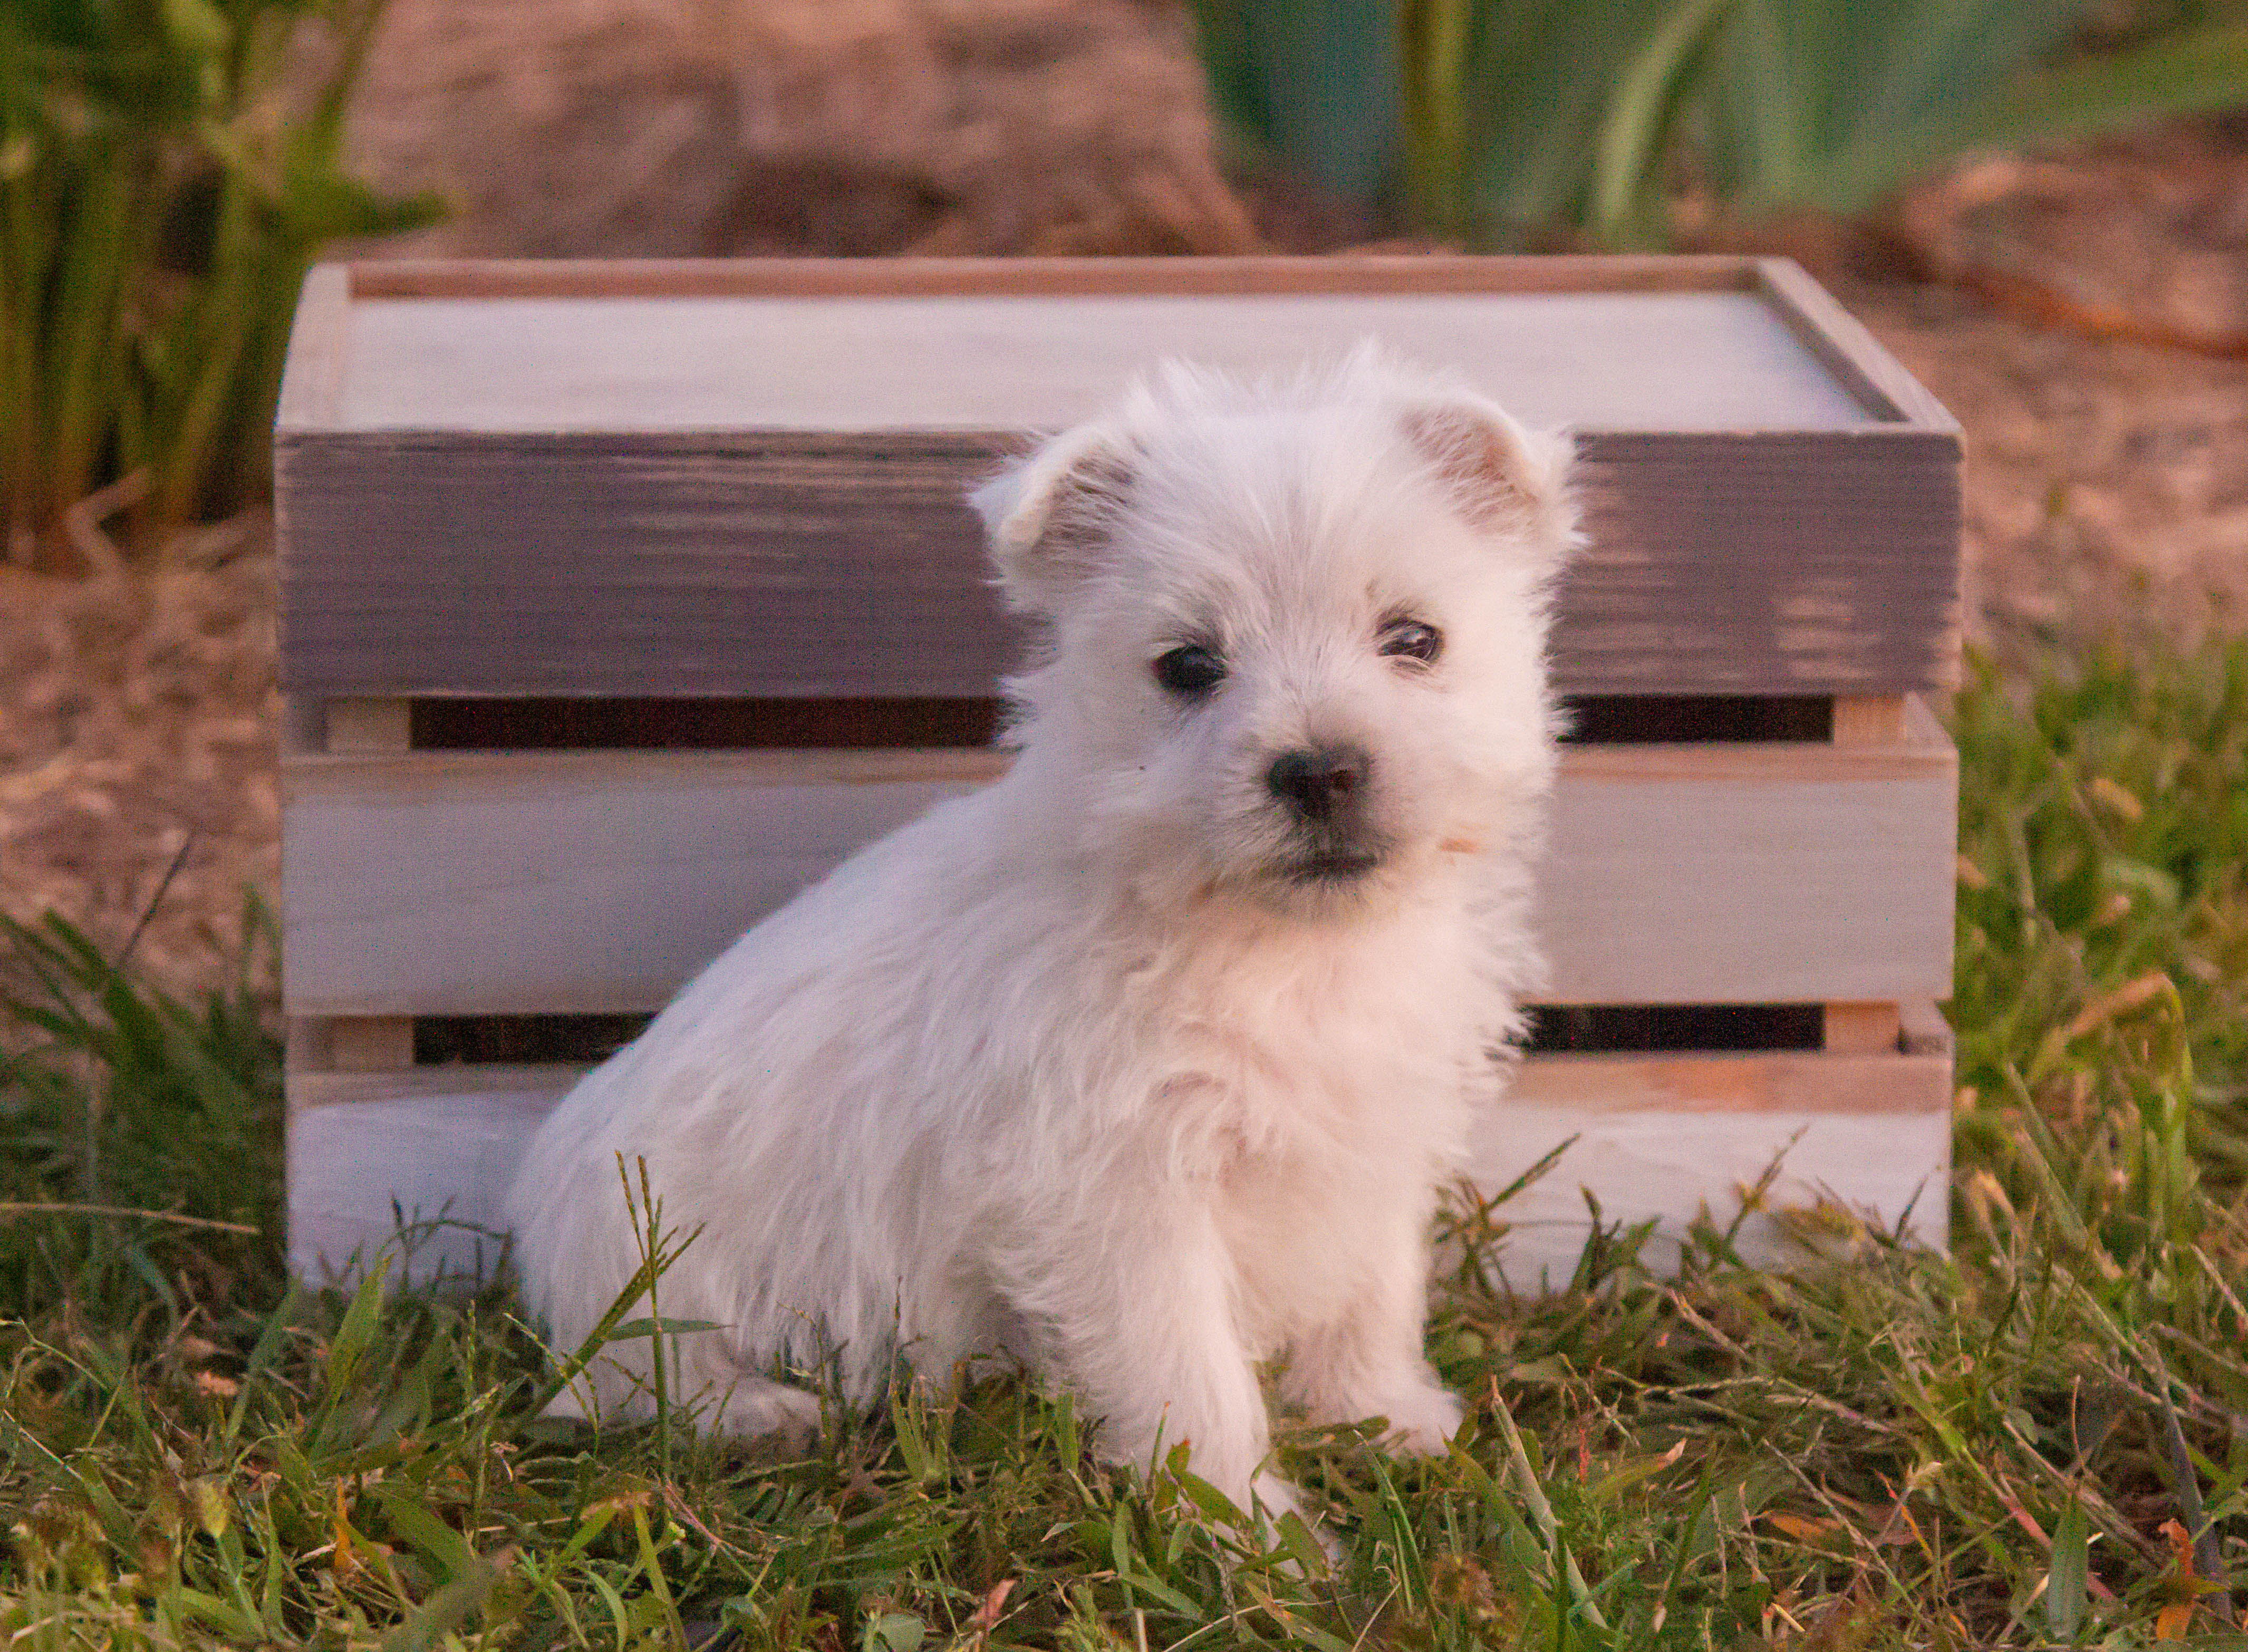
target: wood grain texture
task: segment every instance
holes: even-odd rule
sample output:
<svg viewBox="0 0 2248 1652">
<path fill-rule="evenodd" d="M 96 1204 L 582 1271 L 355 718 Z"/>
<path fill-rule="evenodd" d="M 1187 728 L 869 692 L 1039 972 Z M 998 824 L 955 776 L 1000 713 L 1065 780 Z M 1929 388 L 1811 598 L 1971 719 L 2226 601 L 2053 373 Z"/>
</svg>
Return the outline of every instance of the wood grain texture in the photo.
<svg viewBox="0 0 2248 1652">
<path fill-rule="evenodd" d="M 1870 332 L 1792 259 L 1765 258 L 1756 260 L 1752 284 L 1808 351 L 1873 405 L 1885 405 L 1898 417 L 1932 430 L 1957 429 L 1951 415 L 1879 342 Z"/>
<path fill-rule="evenodd" d="M 1589 430 L 1854 430 L 1898 422 L 1888 404 L 1854 379 L 1841 379 L 1751 292 L 1641 293 L 951 296 L 846 300 L 779 298 L 387 300 L 354 304 L 347 322 L 343 390 L 330 430 L 367 435 L 389 430 L 505 433 L 748 431 L 833 435 L 1059 429 L 1099 413 L 1127 383 L 1176 358 L 1246 379 L 1295 374 L 1306 362 L 1337 359 L 1371 337 L 1406 360 L 1443 364 L 1532 425 Z"/>
<path fill-rule="evenodd" d="M 1775 1157 L 1785 1164 L 1770 1202 L 1779 1205 L 1833 1196 L 1890 1226 L 1912 1210 L 1912 1231 L 1926 1244 L 1943 1244 L 1949 1153 L 1949 1056 L 1840 1059 L 1802 1054 L 1744 1058 L 1554 1057 L 1525 1061 L 1511 1099 L 1477 1121 L 1470 1179 L 1488 1189 L 1504 1188 L 1553 1148 L 1576 1138 L 1555 1168 L 1498 1212 L 1513 1228 L 1503 1260 L 1508 1279 L 1523 1290 L 1566 1280 L 1587 1231 L 1581 1188 L 1593 1189 L 1608 1221 L 1659 1221 L 1655 1260 L 1671 1255 L 1694 1215 L 1705 1206 L 1723 1220 Z M 290 1080 L 290 1252 L 296 1272 L 315 1281 L 340 1275 L 394 1237 L 394 1206 L 421 1224 L 411 1260 L 415 1279 L 488 1270 L 497 1254 L 504 1191 L 533 1129 L 578 1075 L 571 1069 L 465 1067 L 396 1077 L 292 1075 Z M 1776 1261 L 1787 1253 L 1776 1226 L 1758 1217 L 1744 1230 L 1752 1252 Z M 1774 1104 L 1753 1108 L 1708 1105 L 1719 1083 L 1745 1078 L 1751 1093 Z M 1852 1096 L 1909 1092 L 1924 1104 L 1852 1111 Z M 1837 1082 L 1838 1075 L 1885 1066 L 1895 1072 Z"/>
<path fill-rule="evenodd" d="M 1950 1046 L 1907 1054 L 1893 1047 L 1881 1052 L 1765 1052 L 1742 1053 L 1555 1054 L 1525 1058 L 1511 1094 L 1512 1102 L 1596 1114 L 1638 1111 L 1670 1114 L 1910 1115 L 1949 1112 Z"/>
<path fill-rule="evenodd" d="M 551 752 L 290 757 L 284 764 L 284 993 L 292 1015 L 585 1013 L 653 1011 L 744 929 L 862 845 L 1000 773 L 1004 758 L 986 752 Z M 1758 1003 L 1941 997 L 1950 994 L 1956 755 L 1941 737 L 1880 748 L 1801 744 L 1572 748 L 1564 753 L 1539 919 L 1554 968 L 1551 1002 L 1601 1004 Z"/>
<path fill-rule="evenodd" d="M 1114 390 L 1055 364 L 1053 349 L 1018 350 L 1028 408 L 982 427 L 928 402 L 936 386 L 981 380 L 932 366 L 950 345 L 935 319 L 979 302 L 995 316 L 1057 316 L 1054 300 L 1222 298 L 1266 316 L 1273 350 L 1294 338 L 1302 299 L 1365 298 L 1371 316 L 1491 294 L 1493 317 L 1548 294 L 1563 310 L 1591 295 L 1649 294 L 1650 312 L 1707 299 L 1676 348 L 1717 355 L 1682 391 L 1658 396 L 1654 426 L 1580 432 L 1590 548 L 1566 585 L 1554 646 L 1559 682 L 1568 693 L 1897 693 L 1950 682 L 1957 653 L 1957 434 L 1946 415 L 1838 306 L 1785 262 L 1741 258 L 722 261 L 658 264 L 387 264 L 322 268 L 308 288 L 275 456 L 283 556 L 283 675 L 291 689 L 317 694 L 974 695 L 987 693 L 1020 648 L 990 589 L 977 530 L 959 494 L 1039 425 Z M 350 302 L 408 312 L 497 298 L 552 305 L 590 299 L 826 301 L 823 326 L 847 332 L 915 299 L 929 303 L 926 347 L 826 354 L 871 384 L 861 429 L 833 408 L 746 430 L 728 393 L 697 414 L 689 392 L 711 352 L 686 347 L 677 386 L 634 360 L 598 370 L 596 345 L 553 345 L 530 428 L 339 432 L 337 388 L 349 375 Z M 1596 407 L 1628 362 L 1510 325 L 1455 351 Z M 472 326 L 408 370 L 387 349 L 357 366 L 405 395 L 427 379 L 432 422 L 445 424 L 511 372 L 472 369 L 491 326 Z M 1221 312 L 1157 305 L 1172 323 L 1074 330 L 1107 351 L 1163 353 L 1163 330 Z M 1775 418 L 1728 405 L 1716 428 L 1693 428 L 1711 384 L 1772 380 Z M 1806 373 L 1853 412 L 1800 414 L 1820 429 L 1768 429 Z M 671 428 L 638 430 L 600 413 L 604 396 Z M 817 394 L 833 374 L 780 374 L 782 397 Z M 559 340 L 602 339 L 598 326 L 552 329 Z M 1253 354 L 1252 327 L 1218 329 Z M 1318 326 L 1354 337 L 1344 310 Z"/>
<path fill-rule="evenodd" d="M 282 559 L 281 673 L 291 692 L 329 695 L 972 696 L 987 694 L 1022 655 L 1022 633 L 1001 611 L 964 490 L 1019 442 L 1011 433 L 812 438 L 668 432 L 633 435 L 284 434 L 276 439 L 277 486 L 286 504 Z M 1564 579 L 1552 648 L 1557 686 L 1573 694 L 1899 694 L 1950 682 L 1957 662 L 1957 440 L 1950 435 L 1881 426 L 1850 434 L 1603 434 L 1581 437 L 1580 481 L 1590 544 Z"/>
<path fill-rule="evenodd" d="M 947 257 L 600 260 L 382 260 L 319 267 L 344 272 L 352 298 L 363 298 L 690 297 L 889 297 L 956 295 L 1035 296 L 1061 293 L 1405 293 L 1431 291 L 1655 291 L 1752 290 L 1763 264 L 1788 263 L 1731 255 L 1573 255 L 1521 257 L 1346 255 L 1333 257 L 953 258 Z"/>
<path fill-rule="evenodd" d="M 322 264 L 308 272 L 299 295 L 277 407 L 277 428 L 328 428 L 336 422 L 339 394 L 346 366 L 346 333 L 353 291 L 350 270 L 345 265 Z"/>
<path fill-rule="evenodd" d="M 1903 696 L 1836 696 L 1833 703 L 1831 738 L 1839 746 L 1884 745 L 1901 742 L 1907 737 L 1907 698 Z"/>
<path fill-rule="evenodd" d="M 1822 1047 L 1830 1053 L 1857 1055 L 1898 1051 L 1903 1047 L 1903 1029 L 1898 1004 L 1884 1002 L 1828 1002 L 1822 1006 Z"/>
</svg>

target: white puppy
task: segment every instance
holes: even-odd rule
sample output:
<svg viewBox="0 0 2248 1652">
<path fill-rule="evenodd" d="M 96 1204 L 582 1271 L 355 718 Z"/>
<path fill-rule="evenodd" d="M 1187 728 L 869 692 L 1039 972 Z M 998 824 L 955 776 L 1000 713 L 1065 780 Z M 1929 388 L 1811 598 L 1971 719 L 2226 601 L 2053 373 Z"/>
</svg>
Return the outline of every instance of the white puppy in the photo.
<svg viewBox="0 0 2248 1652">
<path fill-rule="evenodd" d="M 1283 1354 L 1282 1392 L 1318 1422 L 1384 1417 L 1401 1447 L 1439 1451 L 1463 1414 L 1422 1357 L 1429 1224 L 1439 1186 L 1459 1167 L 1471 1109 L 1500 1086 L 1499 1047 L 1539 968 L 1525 912 L 1557 727 L 1542 665 L 1550 584 L 1575 537 L 1560 441 L 1528 433 L 1474 393 L 1367 352 L 1287 386 L 1250 388 L 1174 367 L 1098 421 L 1061 435 L 976 494 L 1008 599 L 1044 625 L 1036 663 L 1014 682 L 1011 772 L 865 850 L 748 933 L 545 1121 L 509 1200 L 528 1297 L 565 1351 L 588 1333 L 640 1261 L 615 1166 L 644 1157 L 667 1224 L 702 1231 L 660 1285 L 663 1313 L 720 1324 L 667 1345 L 677 1392 L 741 1435 L 817 1425 L 815 1398 L 778 1378 L 830 1359 L 853 1399 L 878 1392 L 897 1356 L 942 1379 L 963 1359 L 997 1351 L 1073 1389 L 1101 1418 L 1104 1452 L 1137 1464 L 1187 1441 L 1195 1470 L 1243 1505 L 1292 1507 L 1291 1488 L 1263 1469 L 1270 1435 L 1258 1362 Z M 645 1339 L 592 1368 L 559 1409 L 638 1417 L 652 1405 Z"/>
</svg>

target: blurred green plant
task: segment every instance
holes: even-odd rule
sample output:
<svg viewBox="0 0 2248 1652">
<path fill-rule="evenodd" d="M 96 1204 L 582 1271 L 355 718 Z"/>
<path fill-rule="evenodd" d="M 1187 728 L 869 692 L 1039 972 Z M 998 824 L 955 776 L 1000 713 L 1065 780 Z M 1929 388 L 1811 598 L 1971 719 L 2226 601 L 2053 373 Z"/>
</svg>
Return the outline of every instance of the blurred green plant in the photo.
<svg viewBox="0 0 2248 1652">
<path fill-rule="evenodd" d="M 129 509 L 141 543 L 198 516 L 224 513 L 263 492 L 264 447 L 297 288 L 316 249 L 332 237 L 388 233 L 429 219 L 431 202 L 384 200 L 346 175 L 340 164 L 344 113 L 381 0 L 8 0 L 0 8 L 0 495 L 10 554 L 53 559 L 68 538 L 84 553 L 94 515 Z M 67 534 L 65 514 L 105 487 L 111 490 Z"/>
<path fill-rule="evenodd" d="M 2098 0 L 1397 0 L 1322 6 L 1324 61 L 1302 64 L 1312 32 L 1292 0 L 1198 0 L 1205 54 L 1220 112 L 1284 162 L 1302 162 L 1331 188 L 1346 174 L 1331 157 L 1398 155 L 1402 210 L 1414 228 L 1470 243 L 1508 243 L 1546 227 L 1587 230 L 1613 243 L 1661 242 L 1669 205 L 1688 185 L 1706 191 L 1724 214 L 1740 219 L 1792 210 L 1861 212 L 1916 175 L 1965 152 L 2101 134 L 2165 116 L 2248 106 L 2248 23 L 2235 14 L 2197 11 L 2082 49 Z M 1394 138 L 1380 97 L 1334 95 L 1383 64 L 1398 75 Z"/>
<path fill-rule="evenodd" d="M 1531 229 L 1584 223 L 1590 212 L 1594 158 L 1622 113 L 1652 98 L 1657 115 L 1668 115 L 1682 88 L 1674 76 L 1650 80 L 1650 67 L 1672 38 L 1697 25 L 1720 0 L 1402 0 L 1395 13 L 1405 117 L 1403 203 L 1414 226 L 1452 239 L 1472 243 L 1512 240 Z"/>
<path fill-rule="evenodd" d="M 1227 134 L 1258 159 L 1284 158 L 1289 168 L 1323 188 L 1347 198 L 1372 200 L 1390 189 L 1400 143 L 1399 77 L 1395 51 L 1399 34 L 1390 0 L 1306 0 L 1275 5 L 1206 0 L 1198 5 L 1199 46 L 1213 98 Z"/>
<path fill-rule="evenodd" d="M 1966 153 L 2098 135 L 2164 117 L 2248 106 L 2248 24 L 2234 21 L 2185 26 L 2108 51 L 2070 51 L 2099 7 L 2091 0 L 1680 0 L 1672 14 L 1698 14 L 1676 33 L 1676 51 L 1651 51 L 1636 106 L 1620 100 L 1597 156 L 1591 227 L 1612 239 L 1658 234 L 1668 162 L 1683 145 L 1700 182 L 1736 218 L 1789 210 L 1860 213 L 1916 175 Z"/>
</svg>

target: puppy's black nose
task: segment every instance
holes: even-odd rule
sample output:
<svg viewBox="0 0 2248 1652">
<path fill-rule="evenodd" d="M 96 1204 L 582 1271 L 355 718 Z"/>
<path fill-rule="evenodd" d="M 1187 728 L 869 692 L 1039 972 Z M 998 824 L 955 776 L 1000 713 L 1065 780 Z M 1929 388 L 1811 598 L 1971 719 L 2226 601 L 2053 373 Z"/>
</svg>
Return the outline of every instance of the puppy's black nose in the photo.
<svg viewBox="0 0 2248 1652">
<path fill-rule="evenodd" d="M 1274 761 L 1265 774 L 1269 788 L 1306 821 L 1327 821 L 1353 805 L 1364 788 L 1370 771 L 1370 757 L 1363 750 L 1352 745 L 1332 744 L 1287 751 Z"/>
</svg>

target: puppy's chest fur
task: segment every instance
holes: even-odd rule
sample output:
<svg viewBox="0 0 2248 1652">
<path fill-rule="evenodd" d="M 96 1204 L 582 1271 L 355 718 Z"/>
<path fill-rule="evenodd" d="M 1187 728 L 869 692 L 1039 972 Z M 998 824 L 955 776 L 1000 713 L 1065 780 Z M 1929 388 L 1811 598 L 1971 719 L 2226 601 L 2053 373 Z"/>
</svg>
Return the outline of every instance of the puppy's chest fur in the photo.
<svg viewBox="0 0 2248 1652">
<path fill-rule="evenodd" d="M 1149 1064 L 1146 1124 L 1170 1139 L 1175 1172 L 1210 1182 L 1231 1202 L 1268 1206 L 1293 1198 L 1319 1203 L 1370 1176 L 1426 1182 L 1440 1176 L 1458 1150 L 1476 1073 L 1487 1066 L 1475 1031 L 1484 1005 L 1470 937 L 1454 914 L 1367 932 L 1269 933 L 1210 939 L 1121 983 L 1125 1004 L 1139 1011 L 1139 1037 Z"/>
<path fill-rule="evenodd" d="M 1275 1353 L 1298 1330 L 1335 1315 L 1363 1285 L 1369 1212 L 1422 1223 L 1462 1153 L 1477 1077 L 1491 1069 L 1463 1002 L 1477 990 L 1467 945 L 1440 932 L 1278 937 L 1244 945 L 1211 944 L 1127 984 L 1126 999 L 1144 998 L 1148 1083 L 1139 1128 L 1161 1175 L 1203 1189 L 1233 1268 L 1240 1333 L 1258 1354 Z"/>
<path fill-rule="evenodd" d="M 1400 991 L 1395 983 L 1324 970 L 1317 981 L 1226 983 L 1148 1040 L 1158 1081 L 1150 1088 L 1150 1121 L 1181 1141 L 1180 1170 L 1244 1190 L 1276 1177 L 1314 1185 L 1323 1174 L 1362 1175 L 1370 1156 L 1391 1162 L 1402 1154 L 1415 1175 L 1432 1175 L 1465 1110 L 1464 1092 L 1475 1049 L 1456 1018 L 1429 1013 L 1430 983 L 1422 975 L 1419 994 Z M 1437 983 L 1432 996 L 1445 997 L 1448 984 Z"/>
</svg>

